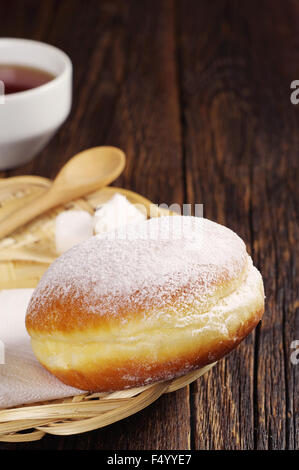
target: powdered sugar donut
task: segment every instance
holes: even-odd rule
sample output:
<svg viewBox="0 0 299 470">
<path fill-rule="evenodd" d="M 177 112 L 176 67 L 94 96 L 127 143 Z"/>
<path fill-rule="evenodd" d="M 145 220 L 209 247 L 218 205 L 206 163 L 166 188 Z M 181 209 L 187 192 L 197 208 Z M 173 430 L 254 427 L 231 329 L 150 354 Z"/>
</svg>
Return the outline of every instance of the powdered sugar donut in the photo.
<svg viewBox="0 0 299 470">
<path fill-rule="evenodd" d="M 152 219 L 93 237 L 67 251 L 52 264 L 36 288 L 27 311 L 26 324 L 36 356 L 45 367 L 65 383 L 84 390 L 99 391 L 109 391 L 138 386 L 175 377 L 218 360 L 238 345 L 258 323 L 264 311 L 264 294 L 262 278 L 246 251 L 245 243 L 230 229 L 203 218 L 179 216 Z"/>
</svg>

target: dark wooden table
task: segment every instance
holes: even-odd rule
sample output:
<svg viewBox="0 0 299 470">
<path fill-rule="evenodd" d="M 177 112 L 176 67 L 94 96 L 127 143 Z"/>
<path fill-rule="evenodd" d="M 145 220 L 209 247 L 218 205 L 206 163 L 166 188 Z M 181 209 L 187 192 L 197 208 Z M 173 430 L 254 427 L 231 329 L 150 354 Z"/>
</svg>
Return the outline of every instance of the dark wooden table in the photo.
<svg viewBox="0 0 299 470">
<path fill-rule="evenodd" d="M 205 216 L 232 228 L 244 238 L 256 264 L 264 276 L 266 295 L 266 311 L 262 324 L 238 348 L 198 382 L 180 391 L 163 397 L 140 413 L 104 429 L 72 437 L 46 437 L 40 442 L 16 445 L 2 444 L 1 449 L 299 449 L 299 366 L 290 361 L 292 340 L 299 340 L 298 291 L 298 197 L 299 108 L 290 102 L 290 82 L 299 78 L 299 3 L 295 1 L 179 1 L 157 0 L 142 1 L 12 0 L 1 5 L 0 26 L 1 35 L 31 38 L 51 43 L 65 50 L 72 57 L 74 68 L 74 99 L 71 115 L 47 148 L 31 163 L 6 175 L 31 174 L 53 177 L 64 162 L 83 148 L 110 143 L 124 149 L 128 160 L 126 170 L 116 184 L 141 193 L 157 203 L 203 203 Z"/>
</svg>

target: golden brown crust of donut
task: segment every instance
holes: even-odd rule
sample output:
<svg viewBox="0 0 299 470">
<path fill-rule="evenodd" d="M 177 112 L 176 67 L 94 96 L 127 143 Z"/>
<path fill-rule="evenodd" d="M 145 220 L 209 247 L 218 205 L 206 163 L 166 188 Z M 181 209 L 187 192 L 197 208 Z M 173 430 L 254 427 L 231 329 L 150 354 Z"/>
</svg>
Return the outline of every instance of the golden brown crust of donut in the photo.
<svg viewBox="0 0 299 470">
<path fill-rule="evenodd" d="M 54 298 L 42 305 L 31 303 L 26 316 L 26 327 L 29 331 L 59 335 L 72 334 L 76 334 L 81 331 L 94 330 L 98 329 L 104 332 L 110 332 L 115 329 L 119 333 L 124 321 L 136 322 L 136 326 L 140 324 L 140 328 L 143 328 L 144 316 L 144 312 L 149 306 L 152 310 L 154 306 L 150 299 L 142 305 L 136 308 L 130 298 L 119 298 L 118 302 L 116 315 L 112 316 L 107 312 L 107 308 L 109 301 L 103 296 L 98 299 L 97 308 L 101 311 L 101 315 L 96 315 L 90 312 L 86 304 L 85 294 L 81 294 L 73 301 L 73 293 L 71 289 L 67 297 L 63 299 L 58 298 Z M 223 272 L 221 279 L 217 279 L 217 285 L 210 300 L 207 298 L 202 306 L 197 307 L 205 311 L 214 303 L 216 298 L 221 298 L 228 295 L 236 289 L 247 274 L 247 263 L 242 272 L 237 279 L 230 279 Z M 187 283 L 178 289 L 166 300 L 162 299 L 166 309 L 176 304 L 184 295 L 188 295 L 191 289 L 200 291 L 204 285 L 200 279 L 191 286 Z M 138 296 L 140 292 L 136 290 L 133 295 Z M 210 281 L 210 287 L 213 288 L 213 281 Z"/>
<path fill-rule="evenodd" d="M 240 343 L 257 325 L 261 319 L 264 312 L 264 308 L 252 314 L 251 318 L 236 331 L 236 339 L 214 344 L 212 349 L 208 347 L 173 360 L 164 362 L 157 362 L 147 363 L 145 368 L 143 360 L 139 362 L 134 360 L 122 362 L 116 360 L 107 367 L 100 370 L 95 369 L 87 373 L 70 369 L 48 369 L 47 365 L 45 367 L 65 384 L 70 385 L 79 389 L 93 391 L 115 391 L 127 388 L 146 385 L 155 382 L 175 378 L 193 370 L 203 367 L 220 359 L 237 347 Z"/>
<path fill-rule="evenodd" d="M 178 328 L 179 316 L 174 320 L 172 325 L 162 327 L 158 321 L 153 328 L 142 331 L 132 321 L 122 328 L 122 335 L 119 330 L 117 336 L 100 328 L 73 333 L 49 334 L 45 331 L 29 330 L 32 337 L 32 346 L 36 355 L 44 366 L 64 383 L 84 390 L 101 391 L 110 391 L 147 384 L 157 381 L 173 378 L 216 361 L 231 351 L 248 335 L 261 319 L 264 309 L 264 294 L 261 276 L 255 268 L 251 267 L 249 275 L 236 291 L 222 299 L 206 313 L 198 312 L 187 305 L 182 307 L 182 317 L 186 319 L 191 312 L 190 321 Z"/>
<path fill-rule="evenodd" d="M 247 336 L 258 323 L 264 311 L 264 293 L 261 275 L 253 266 L 244 244 L 233 232 L 210 221 L 194 220 L 194 229 L 201 237 L 191 244 L 189 238 L 165 244 L 145 241 L 107 243 L 105 239 L 95 239 L 72 249 L 55 262 L 44 277 L 35 292 L 28 308 L 26 319 L 26 326 L 32 340 L 32 348 L 40 362 L 63 382 L 83 390 L 100 391 L 110 391 L 139 386 L 180 376 L 192 370 L 215 362 L 233 349 Z M 119 272 L 121 261 L 131 279 L 127 283 L 126 274 Z M 85 258 L 89 259 L 85 270 Z"/>
</svg>

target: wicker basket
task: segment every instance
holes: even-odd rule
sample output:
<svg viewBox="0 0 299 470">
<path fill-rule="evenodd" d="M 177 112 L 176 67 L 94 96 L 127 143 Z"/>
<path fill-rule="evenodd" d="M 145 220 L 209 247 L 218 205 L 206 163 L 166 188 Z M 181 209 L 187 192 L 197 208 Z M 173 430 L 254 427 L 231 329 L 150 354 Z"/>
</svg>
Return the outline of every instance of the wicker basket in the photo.
<svg viewBox="0 0 299 470">
<path fill-rule="evenodd" d="M 73 435 L 96 429 L 101 428 L 134 414 L 148 406 L 164 394 L 175 391 L 188 385 L 209 370 L 215 364 L 211 364 L 201 369 L 189 373 L 177 379 L 157 383 L 149 386 L 114 392 L 109 394 L 97 393 L 76 396 L 61 400 L 55 400 L 48 402 L 8 409 L 0 411 L 0 441 L 9 442 L 19 442 L 39 440 L 47 433 L 57 435 Z"/>
<path fill-rule="evenodd" d="M 100 428 L 125 418 L 137 412 L 151 404 L 162 395 L 184 387 L 198 378 L 210 369 L 215 364 L 211 364 L 201 369 L 191 372 L 179 378 L 142 387 L 110 393 L 88 393 L 64 399 L 56 400 L 0 410 L 0 441 L 13 442 L 35 441 L 41 439 L 45 434 L 66 435 L 76 434 Z M 57 257 L 54 240 L 54 220 L 58 213 L 63 210 L 84 209 L 92 213 L 97 206 L 105 202 L 115 193 L 120 193 L 126 196 L 132 203 L 144 205 L 151 216 L 159 216 L 170 212 L 157 208 L 154 212 L 151 202 L 138 194 L 121 188 L 107 187 L 90 195 L 86 198 L 74 201 L 64 207 L 52 210 L 14 233 L 13 236 L 0 240 L 0 289 L 34 287 L 51 262 Z M 48 179 L 30 176 L 0 179 L 0 222 L 9 213 L 25 204 L 49 187 L 52 182 Z"/>
</svg>

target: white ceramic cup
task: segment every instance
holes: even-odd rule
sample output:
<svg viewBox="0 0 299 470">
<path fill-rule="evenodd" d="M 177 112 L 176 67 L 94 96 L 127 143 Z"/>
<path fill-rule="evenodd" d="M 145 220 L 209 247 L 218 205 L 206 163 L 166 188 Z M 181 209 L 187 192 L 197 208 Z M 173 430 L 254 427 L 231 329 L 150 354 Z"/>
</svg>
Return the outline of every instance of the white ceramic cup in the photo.
<svg viewBox="0 0 299 470">
<path fill-rule="evenodd" d="M 36 41 L 13 38 L 0 38 L 0 64 L 10 64 L 36 68 L 53 74 L 55 78 L 45 84 L 26 91 L 0 96 L 0 170 L 11 168 L 24 164 L 29 161 L 43 148 L 65 120 L 70 112 L 72 97 L 72 63 L 68 56 L 62 51 L 50 45 Z"/>
</svg>

